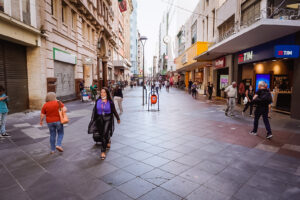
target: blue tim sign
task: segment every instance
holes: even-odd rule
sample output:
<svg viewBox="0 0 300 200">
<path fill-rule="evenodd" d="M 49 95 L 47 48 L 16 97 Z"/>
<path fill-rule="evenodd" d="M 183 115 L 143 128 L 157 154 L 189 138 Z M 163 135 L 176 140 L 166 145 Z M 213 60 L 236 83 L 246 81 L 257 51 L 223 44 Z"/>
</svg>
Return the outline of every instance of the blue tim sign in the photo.
<svg viewBox="0 0 300 200">
<path fill-rule="evenodd" d="M 299 56 L 299 45 L 276 45 L 275 48 L 275 57 L 278 58 L 298 58 Z"/>
</svg>

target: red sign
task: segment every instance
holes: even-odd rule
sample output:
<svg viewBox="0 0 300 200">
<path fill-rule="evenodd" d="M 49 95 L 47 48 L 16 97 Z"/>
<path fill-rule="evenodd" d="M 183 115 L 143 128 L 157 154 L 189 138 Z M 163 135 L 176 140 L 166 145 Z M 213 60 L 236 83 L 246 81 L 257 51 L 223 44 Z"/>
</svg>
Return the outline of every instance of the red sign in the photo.
<svg viewBox="0 0 300 200">
<path fill-rule="evenodd" d="M 223 58 L 216 59 L 215 62 L 215 67 L 216 69 L 223 68 L 226 66 L 226 61 L 225 57 L 221 57 Z"/>
<path fill-rule="evenodd" d="M 126 0 L 119 0 L 119 8 L 121 12 L 125 12 L 127 9 L 127 7 Z"/>
<path fill-rule="evenodd" d="M 254 55 L 253 52 L 254 51 L 248 51 L 250 52 L 246 52 L 238 55 L 238 63 L 241 63 L 252 60 Z"/>
</svg>

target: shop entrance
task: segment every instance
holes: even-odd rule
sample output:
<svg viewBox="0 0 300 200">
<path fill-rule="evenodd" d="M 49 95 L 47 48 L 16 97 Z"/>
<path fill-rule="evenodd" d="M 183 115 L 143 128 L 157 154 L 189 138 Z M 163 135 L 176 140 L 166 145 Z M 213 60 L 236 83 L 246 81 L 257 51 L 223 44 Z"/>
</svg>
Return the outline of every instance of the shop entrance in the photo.
<svg viewBox="0 0 300 200">
<path fill-rule="evenodd" d="M 227 68 L 221 68 L 223 69 L 218 69 L 217 72 L 217 96 L 221 97 L 225 97 L 222 91 L 224 89 L 229 85 L 229 81 L 228 83 L 229 78 L 228 73 L 229 75 L 229 69 Z"/>
</svg>

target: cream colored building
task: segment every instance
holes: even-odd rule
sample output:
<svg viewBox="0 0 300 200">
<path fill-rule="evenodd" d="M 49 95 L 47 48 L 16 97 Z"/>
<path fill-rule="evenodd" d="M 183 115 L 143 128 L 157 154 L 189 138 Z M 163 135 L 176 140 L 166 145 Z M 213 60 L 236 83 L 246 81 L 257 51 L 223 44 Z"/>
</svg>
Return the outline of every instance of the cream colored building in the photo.
<svg viewBox="0 0 300 200">
<path fill-rule="evenodd" d="M 131 65 L 130 60 L 130 16 L 133 10 L 132 1 L 133 0 L 128 0 L 126 1 L 127 5 L 127 11 L 123 12 L 120 12 L 118 4 L 118 1 L 113 1 L 112 9 L 115 14 L 115 19 L 113 25 L 113 31 L 116 36 L 116 46 L 114 47 L 113 54 L 114 75 L 112 80 L 114 80 L 114 82 L 123 81 L 130 81 L 130 75 L 131 77 L 130 70 Z"/>
<path fill-rule="evenodd" d="M 112 10 L 112 0 L 1 0 L 0 5 L 0 70 L 4 76 L 0 78 L 0 84 L 5 86 L 10 97 L 11 101 L 14 106 L 11 111 L 16 112 L 28 109 L 40 109 L 44 101 L 46 93 L 52 91 L 56 92 L 59 99 L 64 100 L 74 99 L 78 94 L 78 83 L 84 79 L 86 88 L 95 83 L 99 87 L 106 86 L 109 78 L 111 69 L 113 69 L 113 50 L 116 43 L 116 36 L 113 32 L 113 26 L 114 14 Z M 2 58 L 1 55 L 7 55 Z"/>
</svg>

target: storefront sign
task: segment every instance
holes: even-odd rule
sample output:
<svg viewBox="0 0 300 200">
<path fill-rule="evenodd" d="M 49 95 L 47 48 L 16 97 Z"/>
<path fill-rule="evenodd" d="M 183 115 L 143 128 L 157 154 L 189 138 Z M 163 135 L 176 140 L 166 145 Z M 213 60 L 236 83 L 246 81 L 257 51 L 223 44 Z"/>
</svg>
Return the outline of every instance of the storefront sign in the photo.
<svg viewBox="0 0 300 200">
<path fill-rule="evenodd" d="M 226 66 L 226 62 L 225 57 L 221 57 L 223 58 L 220 58 L 216 60 L 215 61 L 215 67 L 216 69 L 223 68 Z"/>
<path fill-rule="evenodd" d="M 67 52 L 60 50 L 56 48 L 53 48 L 53 59 L 59 61 L 72 64 L 77 64 L 77 60 L 76 56 Z"/>
<path fill-rule="evenodd" d="M 246 62 L 249 61 L 253 60 L 253 51 L 249 51 L 241 54 L 239 54 L 238 59 L 238 63 Z"/>
<path fill-rule="evenodd" d="M 298 58 L 299 56 L 299 46 L 297 45 L 276 45 L 275 48 L 275 57 L 278 58 Z"/>
<path fill-rule="evenodd" d="M 94 64 L 94 59 L 90 57 L 85 57 L 83 60 L 83 64 L 87 65 L 91 65 Z"/>
</svg>

